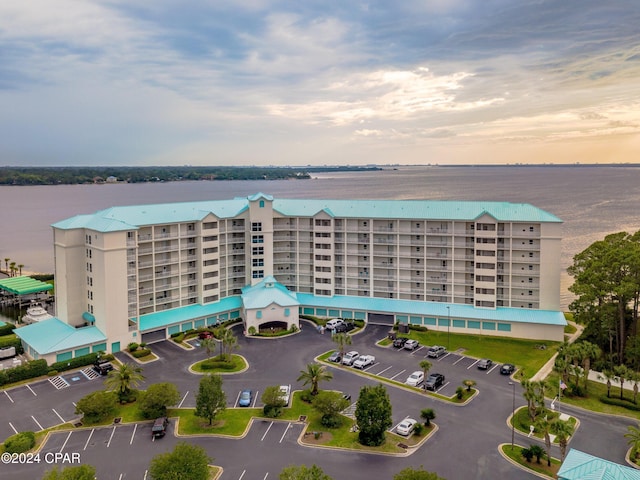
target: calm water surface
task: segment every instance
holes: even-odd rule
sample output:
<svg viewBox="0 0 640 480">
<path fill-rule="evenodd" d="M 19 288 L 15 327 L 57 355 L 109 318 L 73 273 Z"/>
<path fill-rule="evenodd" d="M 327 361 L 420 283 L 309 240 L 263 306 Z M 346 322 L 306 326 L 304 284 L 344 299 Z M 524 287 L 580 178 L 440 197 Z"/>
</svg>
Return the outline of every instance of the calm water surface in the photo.
<svg viewBox="0 0 640 480">
<path fill-rule="evenodd" d="M 113 206 L 232 198 L 262 192 L 282 198 L 490 200 L 533 204 L 564 220 L 562 249 L 562 305 L 565 310 L 572 297 L 567 290 L 572 280 L 565 272 L 574 255 L 607 234 L 621 231 L 634 232 L 640 229 L 640 168 L 629 167 L 400 167 L 376 172 L 316 174 L 313 180 L 184 182 L 137 184 L 14 187 L 0 187 L 1 222 L 0 235 L 0 262 L 6 257 L 24 266 L 24 272 L 53 272 L 53 256 L 51 224 L 74 215 L 90 213 Z"/>
</svg>

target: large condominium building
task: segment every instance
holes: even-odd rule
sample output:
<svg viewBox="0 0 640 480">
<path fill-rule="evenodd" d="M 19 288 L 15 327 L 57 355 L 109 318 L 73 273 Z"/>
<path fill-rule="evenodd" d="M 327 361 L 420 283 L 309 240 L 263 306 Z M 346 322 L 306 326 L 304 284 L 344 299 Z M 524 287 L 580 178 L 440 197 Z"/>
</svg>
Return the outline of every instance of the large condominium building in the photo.
<svg viewBox="0 0 640 480">
<path fill-rule="evenodd" d="M 97 350 L 116 352 L 130 342 L 153 341 L 179 332 L 235 318 L 243 319 L 246 332 L 271 326 L 298 327 L 299 315 L 351 318 L 376 322 L 421 324 L 433 330 L 554 340 L 563 340 L 564 317 L 559 310 L 561 219 L 530 205 L 495 202 L 277 199 L 263 193 L 229 200 L 118 207 L 67 219 L 53 225 L 54 239 L 57 319 L 18 329 L 29 354 L 59 361 Z"/>
</svg>

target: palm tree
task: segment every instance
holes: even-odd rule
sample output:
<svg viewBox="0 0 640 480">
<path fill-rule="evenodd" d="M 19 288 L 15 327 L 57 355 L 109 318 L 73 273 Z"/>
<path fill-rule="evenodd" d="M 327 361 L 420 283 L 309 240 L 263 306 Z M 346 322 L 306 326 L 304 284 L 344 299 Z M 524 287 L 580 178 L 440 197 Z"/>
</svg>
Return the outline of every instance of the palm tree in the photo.
<svg viewBox="0 0 640 480">
<path fill-rule="evenodd" d="M 629 371 L 625 364 L 615 366 L 614 371 L 618 378 L 620 382 L 620 397 L 621 401 L 623 398 L 623 394 L 624 390 L 623 390 L 625 379 L 627 379 L 629 374 Z"/>
<path fill-rule="evenodd" d="M 331 380 L 333 377 L 331 372 L 327 371 L 325 367 L 317 363 L 311 363 L 307 365 L 307 369 L 300 371 L 300 375 L 296 381 L 303 381 L 303 385 L 311 384 L 311 395 L 317 395 L 319 390 L 318 387 L 319 382 Z"/>
<path fill-rule="evenodd" d="M 606 380 L 607 390 L 607 397 L 610 398 L 610 394 L 612 383 L 611 385 L 611 380 L 615 378 L 615 376 L 614 372 L 608 369 L 604 369 L 601 373 L 602 374 L 597 376 L 601 379 L 605 379 Z"/>
<path fill-rule="evenodd" d="M 202 340 L 201 340 L 200 344 L 201 348 L 204 348 L 207 354 L 207 357 L 210 358 L 212 354 L 216 347 L 216 341 L 213 337 L 209 337 Z"/>
<path fill-rule="evenodd" d="M 522 386 L 524 390 L 523 397 L 527 400 L 528 412 L 532 423 L 535 422 L 537 411 L 538 404 L 540 403 L 540 387 L 539 382 L 528 380 L 522 380 Z M 542 397 L 542 402 L 544 401 L 544 397 Z"/>
<path fill-rule="evenodd" d="M 550 436 L 551 424 L 546 416 L 541 416 L 535 423 L 535 427 L 539 432 L 543 434 L 546 448 L 546 452 L 548 464 L 549 468 L 551 465 L 551 458 L 550 454 L 551 442 Z"/>
<path fill-rule="evenodd" d="M 4 258 L 5 264 L 5 268 L 6 266 L 5 270 L 7 273 L 8 275 L 9 271 L 9 262 L 10 258 L 6 257 L 8 258 Z"/>
<path fill-rule="evenodd" d="M 116 369 L 110 371 L 105 381 L 108 390 L 117 391 L 120 399 L 126 398 L 128 396 L 132 389 L 139 385 L 145 378 L 142 374 L 142 368 L 128 363 L 123 363 Z"/>
<path fill-rule="evenodd" d="M 470 391 L 472 387 L 476 385 L 476 383 L 475 381 L 470 379 L 467 379 L 462 382 L 467 388 L 467 391 Z"/>
<path fill-rule="evenodd" d="M 15 276 L 16 266 L 16 262 L 11 262 L 9 265 L 10 272 L 10 276 Z"/>
<path fill-rule="evenodd" d="M 628 439 L 628 444 L 632 446 L 632 450 L 633 460 L 637 457 L 638 452 L 640 449 L 640 424 L 637 426 L 628 426 L 628 433 L 623 435 Z"/>
<path fill-rule="evenodd" d="M 339 349 L 340 356 L 343 357 L 347 346 L 352 344 L 351 336 L 345 333 L 338 333 L 332 336 L 332 340 L 336 343 Z"/>
<path fill-rule="evenodd" d="M 569 423 L 561 420 L 557 420 L 552 422 L 550 426 L 551 433 L 553 433 L 557 438 L 561 453 L 561 462 L 563 462 L 565 457 L 568 441 L 569 437 L 573 434 L 573 430 Z"/>
<path fill-rule="evenodd" d="M 430 361 L 426 360 L 422 360 L 421 362 L 420 360 L 419 366 L 422 370 L 424 374 L 425 379 L 426 379 L 428 371 L 432 368 L 432 364 Z"/>
<path fill-rule="evenodd" d="M 583 341 L 585 342 L 581 342 L 581 348 L 584 354 L 583 362 L 584 376 L 584 391 L 586 395 L 588 385 L 588 378 L 592 362 L 600 357 L 602 353 L 600 347 L 588 341 Z"/>
<path fill-rule="evenodd" d="M 223 328 L 220 332 L 220 336 L 218 337 L 221 343 L 221 349 L 223 357 L 230 356 L 232 350 L 238 348 L 238 342 L 236 337 L 230 329 Z"/>
<path fill-rule="evenodd" d="M 436 417 L 435 411 L 431 408 L 428 408 L 421 410 L 421 418 L 424 420 L 425 426 L 429 427 L 430 425 L 431 420 L 435 419 Z"/>
<path fill-rule="evenodd" d="M 19 270 L 19 275 L 22 276 L 22 269 L 24 266 L 24 264 L 19 264 L 17 265 Z"/>
</svg>

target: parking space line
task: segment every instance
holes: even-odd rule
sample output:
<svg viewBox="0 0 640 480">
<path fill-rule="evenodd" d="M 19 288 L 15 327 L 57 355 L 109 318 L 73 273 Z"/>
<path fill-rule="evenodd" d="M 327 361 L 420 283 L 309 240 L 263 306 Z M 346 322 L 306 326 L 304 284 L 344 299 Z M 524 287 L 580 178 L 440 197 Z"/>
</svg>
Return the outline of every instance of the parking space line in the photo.
<svg viewBox="0 0 640 480">
<path fill-rule="evenodd" d="M 400 375 L 406 371 L 406 369 L 405 369 L 401 371 L 389 379 L 392 380 L 393 380 Z"/>
<path fill-rule="evenodd" d="M 186 398 L 189 393 L 189 391 L 187 391 L 183 397 L 179 405 L 178 404 L 178 408 L 181 408 Z"/>
<path fill-rule="evenodd" d="M 12 403 L 14 403 L 13 399 L 9 396 L 8 392 L 5 390 L 4 392 L 7 397 L 11 402 Z"/>
<path fill-rule="evenodd" d="M 143 480 L 146 480 L 147 479 L 148 471 L 149 470 L 145 470 L 145 471 L 144 475 Z"/>
<path fill-rule="evenodd" d="M 269 474 L 269 472 L 267 472 L 263 478 L 263 480 L 266 480 Z"/>
<path fill-rule="evenodd" d="M 65 423 L 65 421 L 61 416 L 56 410 L 52 408 L 52 410 L 58 417 L 61 421 L 63 423 Z"/>
<path fill-rule="evenodd" d="M 235 401 L 234 403 L 234 407 L 238 406 L 239 398 L 242 392 L 243 391 L 239 391 Z"/>
<path fill-rule="evenodd" d="M 41 429 L 39 430 L 44 430 L 44 429 L 40 424 L 35 418 L 33 415 L 31 417 L 38 426 Z"/>
<path fill-rule="evenodd" d="M 461 357 L 452 364 L 455 365 L 461 361 L 465 358 L 467 358 L 463 356 L 459 356 Z"/>
<path fill-rule="evenodd" d="M 262 442 L 266 436 L 268 432 L 272 426 L 274 422 L 272 421 L 267 429 L 261 439 Z M 243 473 L 244 475 L 244 472 Z"/>
<path fill-rule="evenodd" d="M 73 432 L 70 431 L 64 442 L 59 451 L 59 453 L 62 453 L 70 437 Z"/>
<path fill-rule="evenodd" d="M 88 438 L 83 449 L 84 450 L 86 450 L 88 445 L 95 430 L 96 429 L 92 429 Z"/>
<path fill-rule="evenodd" d="M 27 387 L 35 397 L 36 396 L 38 395 L 33 391 L 29 385 L 26 385 L 26 389 Z"/>
<path fill-rule="evenodd" d="M 451 352 L 449 352 L 437 360 L 439 362 L 444 359 L 448 357 L 450 354 L 451 356 Z"/>
<path fill-rule="evenodd" d="M 253 404 L 252 408 L 255 408 L 258 396 L 259 391 L 256 391 L 255 395 L 254 396 Z"/>
<path fill-rule="evenodd" d="M 132 444 L 134 439 L 138 424 L 137 423 L 134 425 L 134 429 L 131 437 L 130 444 L 131 446 Z"/>
<path fill-rule="evenodd" d="M 450 382 L 446 382 L 445 384 L 440 387 L 440 388 L 436 390 L 436 393 L 443 389 L 448 385 L 449 385 Z"/>
<path fill-rule="evenodd" d="M 123 476 L 123 473 L 121 473 L 119 477 L 119 480 L 122 480 Z"/>
<path fill-rule="evenodd" d="M 496 364 L 495 364 L 493 368 L 492 368 L 486 373 L 487 375 L 497 368 L 500 365 Z"/>
<path fill-rule="evenodd" d="M 241 475 L 238 480 L 242 480 L 242 479 L 244 476 L 246 472 L 246 470 L 243 470 L 242 474 Z"/>
<path fill-rule="evenodd" d="M 283 443 L 282 442 L 285 436 L 289 429 L 290 427 L 291 429 L 292 425 L 290 422 L 287 426 L 287 427 L 282 435 L 280 440 L 279 443 Z"/>
<path fill-rule="evenodd" d="M 410 355 L 413 356 L 415 352 L 416 353 L 424 348 L 424 346 L 421 346 L 416 349 L 414 349 Z"/>
<path fill-rule="evenodd" d="M 472 364 L 467 367 L 467 370 L 474 366 L 475 365 L 480 361 L 478 360 L 476 360 L 476 361 L 472 363 Z"/>
<path fill-rule="evenodd" d="M 18 432 L 14 426 L 13 426 L 11 422 L 7 422 L 9 423 L 9 425 L 15 433 L 16 434 L 18 434 Z"/>
<path fill-rule="evenodd" d="M 373 375 L 381 376 L 383 373 L 392 368 L 392 366 L 390 366 L 386 368 L 380 372 L 379 372 L 376 374 Z"/>
<path fill-rule="evenodd" d="M 109 448 L 110 444 L 115 432 L 116 428 L 115 426 L 114 426 L 111 434 L 109 438 L 108 442 L 106 446 L 106 448 Z"/>
<path fill-rule="evenodd" d="M 375 363 L 366 368 L 361 371 L 365 371 L 365 372 L 369 370 L 371 368 L 376 365 Z"/>
</svg>

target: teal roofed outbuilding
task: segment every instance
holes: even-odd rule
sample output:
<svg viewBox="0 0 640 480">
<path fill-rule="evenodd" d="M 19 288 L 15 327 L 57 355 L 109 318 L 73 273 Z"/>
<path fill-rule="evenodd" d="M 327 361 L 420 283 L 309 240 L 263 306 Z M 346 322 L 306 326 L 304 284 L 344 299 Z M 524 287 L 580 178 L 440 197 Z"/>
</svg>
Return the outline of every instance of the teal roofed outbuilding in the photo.
<svg viewBox="0 0 640 480">
<path fill-rule="evenodd" d="M 91 326 L 75 328 L 55 317 L 50 319 L 44 320 L 30 325 L 15 329 L 14 332 L 31 350 L 36 352 L 41 356 L 53 353 L 76 349 L 80 347 L 106 342 L 106 337 L 96 326 Z"/>
<path fill-rule="evenodd" d="M 297 299 L 296 293 L 290 291 L 276 280 L 274 276 L 267 276 L 258 283 L 252 286 L 245 286 L 242 290 L 242 302 L 245 309 L 250 309 L 265 308 L 274 303 L 280 306 L 285 307 L 299 306 L 300 302 Z"/>
<path fill-rule="evenodd" d="M 572 448 L 567 455 L 558 472 L 558 480 L 640 480 L 640 471 L 633 468 L 618 464 L 583 452 Z"/>
</svg>

